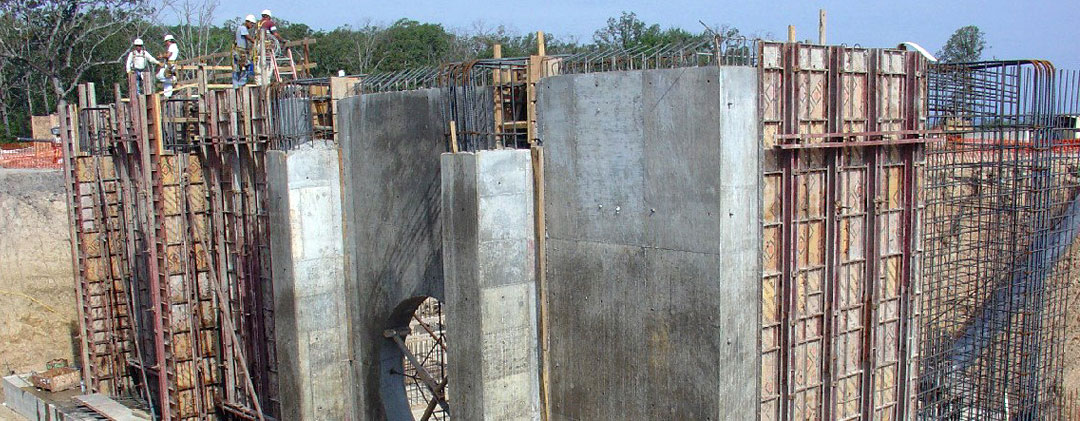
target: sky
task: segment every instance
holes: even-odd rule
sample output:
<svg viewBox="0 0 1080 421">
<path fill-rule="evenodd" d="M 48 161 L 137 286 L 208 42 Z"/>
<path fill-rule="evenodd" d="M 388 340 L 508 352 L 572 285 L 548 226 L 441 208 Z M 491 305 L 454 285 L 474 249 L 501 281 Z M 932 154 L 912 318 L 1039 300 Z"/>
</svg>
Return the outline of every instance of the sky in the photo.
<svg viewBox="0 0 1080 421">
<path fill-rule="evenodd" d="M 747 34 L 770 35 L 774 39 L 786 38 L 788 25 L 795 25 L 798 39 L 817 39 L 818 9 L 827 10 L 827 40 L 829 44 L 859 45 L 866 47 L 894 47 L 902 41 L 915 42 L 935 53 L 958 27 L 975 24 L 985 32 L 989 48 L 984 51 L 984 59 L 1008 59 L 1037 58 L 1050 60 L 1059 68 L 1080 69 L 1080 4 L 1075 0 L 1045 1 L 1037 0 L 983 1 L 930 0 L 879 1 L 875 0 L 847 1 L 752 0 L 732 1 L 677 0 L 659 1 L 554 0 L 548 2 L 471 0 L 367 1 L 347 0 L 263 0 L 259 2 L 221 0 L 216 13 L 220 21 L 270 8 L 277 17 L 326 30 L 345 25 L 372 23 L 387 25 L 401 18 L 441 24 L 449 30 L 467 30 L 479 25 L 490 29 L 502 25 L 520 33 L 542 30 L 563 39 L 573 37 L 582 42 L 591 42 L 593 31 L 605 25 L 607 18 L 619 15 L 621 11 L 634 11 L 642 21 L 668 27 L 680 27 L 697 33 L 702 27 L 699 20 L 711 26 L 730 25 Z"/>
</svg>

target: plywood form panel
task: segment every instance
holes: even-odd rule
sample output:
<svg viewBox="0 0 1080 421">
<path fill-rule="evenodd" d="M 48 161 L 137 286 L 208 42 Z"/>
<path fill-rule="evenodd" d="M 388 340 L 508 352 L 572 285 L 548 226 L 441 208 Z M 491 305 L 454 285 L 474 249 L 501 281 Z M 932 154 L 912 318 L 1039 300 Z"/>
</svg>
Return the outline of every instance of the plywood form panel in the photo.
<svg viewBox="0 0 1080 421">
<path fill-rule="evenodd" d="M 850 48 L 771 43 L 762 43 L 760 54 L 761 110 L 765 153 L 763 198 L 762 359 L 762 419 L 893 419 L 898 413 L 899 385 L 910 386 L 908 370 L 902 370 L 904 330 L 910 316 L 906 303 L 911 291 L 902 287 L 911 281 L 911 250 L 905 248 L 913 218 L 910 178 L 914 166 L 909 163 L 914 148 L 881 152 L 885 148 L 799 149 L 789 153 L 776 150 L 775 145 L 792 142 L 791 135 L 901 130 L 923 117 L 908 114 L 922 110 L 904 106 L 910 76 L 910 53 Z M 841 137 L 803 137 L 795 142 L 810 145 L 842 139 Z M 859 134 L 842 140 L 872 140 L 870 135 Z"/>
</svg>

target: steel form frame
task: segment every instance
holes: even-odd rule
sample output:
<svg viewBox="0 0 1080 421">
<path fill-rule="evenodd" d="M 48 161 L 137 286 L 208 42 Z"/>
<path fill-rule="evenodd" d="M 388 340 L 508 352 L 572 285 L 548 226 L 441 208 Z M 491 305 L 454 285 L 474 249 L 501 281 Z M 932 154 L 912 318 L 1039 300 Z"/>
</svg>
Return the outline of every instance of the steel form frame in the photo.
<svg viewBox="0 0 1080 421">
<path fill-rule="evenodd" d="M 80 321 L 83 355 L 83 378 L 92 391 L 115 395 L 136 394 L 150 402 L 151 410 L 162 420 L 204 419 L 218 415 L 248 419 L 272 419 L 279 413 L 274 342 L 265 167 L 263 157 L 271 138 L 268 90 L 250 87 L 226 91 L 208 91 L 203 76 L 197 114 L 170 115 L 170 102 L 149 91 L 101 108 L 94 104 L 93 85 L 81 87 L 82 104 L 61 106 L 65 168 Z M 179 125 L 197 125 L 197 130 L 187 131 L 192 147 L 169 150 L 164 137 Z M 92 282 L 117 288 L 107 295 L 109 305 L 99 305 Z M 93 338 L 107 338 L 111 348 L 97 352 Z M 81 231 L 81 227 L 105 227 L 104 233 Z M 97 280 L 103 266 L 109 282 Z M 129 92 L 135 92 L 135 79 L 129 79 Z M 96 126 L 79 125 L 79 121 L 95 122 Z M 105 265 L 93 262 L 108 257 Z"/>
<path fill-rule="evenodd" d="M 917 319 L 911 304 L 917 292 L 917 224 L 920 207 L 917 192 L 922 145 L 930 133 L 922 131 L 925 95 L 924 60 L 913 52 L 820 46 L 794 43 L 761 43 L 759 55 L 761 110 L 766 148 L 764 245 L 761 419 L 904 419 L 913 404 L 910 336 Z M 860 243 L 861 253 L 854 252 L 852 241 Z"/>
</svg>

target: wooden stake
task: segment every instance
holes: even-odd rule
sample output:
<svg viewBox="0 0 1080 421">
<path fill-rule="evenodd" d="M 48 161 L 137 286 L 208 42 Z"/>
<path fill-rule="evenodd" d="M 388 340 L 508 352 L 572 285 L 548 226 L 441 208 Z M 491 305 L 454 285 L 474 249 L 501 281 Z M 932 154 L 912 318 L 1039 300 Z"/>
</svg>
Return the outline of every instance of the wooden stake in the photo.
<svg viewBox="0 0 1080 421">
<path fill-rule="evenodd" d="M 796 42 L 796 34 L 794 25 L 789 25 L 788 28 L 788 42 L 792 42 L 792 43 Z"/>
<path fill-rule="evenodd" d="M 546 46 L 544 32 L 542 31 L 537 31 L 537 43 L 538 47 L 537 51 L 537 55 L 542 56 L 546 56 Z"/>
<path fill-rule="evenodd" d="M 449 122 L 450 126 L 450 136 L 451 152 L 455 154 L 459 152 L 457 141 L 456 130 L 456 123 L 453 119 Z"/>
<path fill-rule="evenodd" d="M 819 9 L 819 44 L 824 45 L 826 44 L 826 13 L 825 9 Z"/>
<path fill-rule="evenodd" d="M 97 107 L 96 96 L 96 92 L 95 83 L 91 82 L 86 83 L 87 97 L 87 104 L 91 107 Z"/>
<path fill-rule="evenodd" d="M 494 125 L 493 129 L 495 133 L 496 147 L 501 150 L 504 145 L 503 137 L 500 133 L 504 130 L 503 101 L 504 90 L 503 85 L 504 81 L 508 82 L 510 78 L 508 75 L 504 77 L 504 69 L 497 68 L 493 72 L 493 86 L 494 90 L 493 95 L 494 102 L 493 106 L 494 112 Z M 502 48 L 501 44 L 494 44 L 493 49 L 493 57 L 496 59 L 502 59 Z"/>
<path fill-rule="evenodd" d="M 550 387 L 549 326 L 546 275 L 546 234 L 544 174 L 544 151 L 541 146 L 533 145 L 531 149 L 531 160 L 533 173 L 535 234 L 536 256 L 536 277 L 539 307 L 539 326 L 538 333 L 541 351 L 541 377 L 540 382 L 542 406 L 542 419 L 550 421 Z"/>
</svg>

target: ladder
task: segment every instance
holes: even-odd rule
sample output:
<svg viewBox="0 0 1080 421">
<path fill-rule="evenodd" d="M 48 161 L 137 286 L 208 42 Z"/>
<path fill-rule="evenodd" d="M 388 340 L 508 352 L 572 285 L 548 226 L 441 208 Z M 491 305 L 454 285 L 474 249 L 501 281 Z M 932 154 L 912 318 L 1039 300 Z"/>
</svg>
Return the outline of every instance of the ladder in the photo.
<svg viewBox="0 0 1080 421">
<path fill-rule="evenodd" d="M 273 73 L 276 80 L 279 83 L 285 80 L 294 80 L 299 79 L 299 74 L 292 52 L 291 48 L 281 48 L 276 50 L 272 61 Z"/>
<path fill-rule="evenodd" d="M 270 74 L 263 78 L 263 83 L 268 83 L 272 81 L 279 83 L 289 81 L 293 81 L 307 76 L 305 71 L 306 67 L 297 66 L 297 60 L 291 48 L 286 44 L 280 43 L 275 39 L 271 38 L 266 31 L 260 31 L 258 42 L 259 50 L 261 57 L 259 61 L 260 65 L 264 69 L 268 70 Z"/>
</svg>

